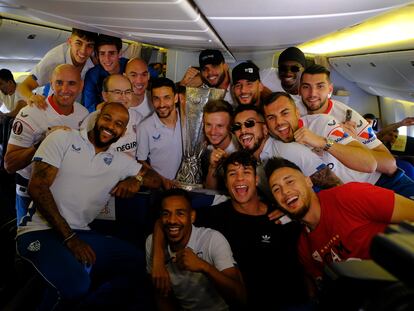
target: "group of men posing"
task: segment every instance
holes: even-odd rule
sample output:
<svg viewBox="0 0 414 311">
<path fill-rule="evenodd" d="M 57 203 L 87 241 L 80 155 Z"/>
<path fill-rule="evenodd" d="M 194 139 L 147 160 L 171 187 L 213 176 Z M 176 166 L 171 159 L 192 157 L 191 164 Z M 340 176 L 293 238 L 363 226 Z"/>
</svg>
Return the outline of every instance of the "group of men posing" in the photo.
<svg viewBox="0 0 414 311">
<path fill-rule="evenodd" d="M 230 307 L 281 310 L 285 308 L 308 309 L 312 307 L 306 303 L 307 293 L 315 294 L 313 282 L 321 277 L 324 263 L 352 258 L 369 258 L 369 244 L 375 234 L 384 230 L 388 223 L 414 219 L 414 183 L 396 166 L 394 158 L 377 138 L 368 123 L 355 111 L 345 120 L 349 107 L 330 98 L 333 88 L 328 70 L 320 65 L 306 66 L 305 55 L 297 48 L 288 48 L 280 55 L 278 73 L 273 69 L 260 72 L 253 62 L 240 63 L 230 72 L 220 51 L 204 50 L 199 55 L 200 71 L 191 67 L 179 84 L 185 86 L 207 86 L 227 90 L 224 100 L 211 101 L 204 106 L 203 127 L 208 146 L 202 163 L 206 188 L 226 190 L 231 199 L 215 207 L 199 210 L 196 216 L 187 193 L 176 189 L 174 179 L 181 162 L 182 148 L 179 96 L 174 82 L 166 78 L 152 80 L 149 97 L 146 92 L 149 79 L 148 69 L 143 59 L 120 59 L 120 39 L 74 29 L 68 43 L 51 50 L 17 88 L 29 105 L 17 112 L 5 159 L 5 167 L 10 172 L 17 172 L 16 199 L 18 225 L 17 248 L 20 255 L 31 262 L 51 286 L 42 304 L 42 309 L 92 309 L 102 303 L 108 309 L 123 304 L 131 309 L 148 308 L 146 291 L 141 286 L 145 281 L 144 257 L 141 251 L 123 241 L 89 230 L 89 223 L 96 217 L 111 195 L 130 197 L 142 187 L 167 189 L 160 203 L 160 217 L 155 226 L 154 235 L 147 239 L 147 267 L 158 293 L 156 303 L 160 309 L 226 310 Z M 52 93 L 46 97 L 31 92 L 37 87 L 45 84 L 50 73 Z M 99 64 L 93 67 L 90 58 L 95 47 Z M 218 230 L 194 227 L 196 217 L 198 224 Z M 311 279 L 305 291 L 305 274 Z M 75 101 L 82 95 L 84 107 Z M 299 222 L 289 222 L 285 214 Z"/>
</svg>

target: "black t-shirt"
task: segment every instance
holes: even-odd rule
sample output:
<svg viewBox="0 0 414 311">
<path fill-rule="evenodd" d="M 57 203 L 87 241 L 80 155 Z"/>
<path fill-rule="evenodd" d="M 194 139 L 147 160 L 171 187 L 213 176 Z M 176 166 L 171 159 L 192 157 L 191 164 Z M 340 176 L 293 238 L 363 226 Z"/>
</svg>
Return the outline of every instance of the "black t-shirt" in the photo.
<svg viewBox="0 0 414 311">
<path fill-rule="evenodd" d="M 249 307 L 253 307 L 257 310 L 266 310 L 271 306 L 271 310 L 277 310 L 282 306 L 299 304 L 305 300 L 305 291 L 303 270 L 299 263 L 297 253 L 297 242 L 300 232 L 301 225 L 293 222 L 283 225 L 277 225 L 270 221 L 267 215 L 253 216 L 240 213 L 234 210 L 230 200 L 215 206 L 197 209 L 196 226 L 210 227 L 221 232 L 228 240 L 243 277 L 248 293 Z"/>
</svg>

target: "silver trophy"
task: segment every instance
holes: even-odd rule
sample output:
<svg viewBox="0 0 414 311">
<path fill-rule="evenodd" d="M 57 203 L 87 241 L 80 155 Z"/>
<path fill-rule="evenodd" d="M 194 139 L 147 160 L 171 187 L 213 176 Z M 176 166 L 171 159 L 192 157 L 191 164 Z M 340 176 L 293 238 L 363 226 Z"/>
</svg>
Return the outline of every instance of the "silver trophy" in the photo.
<svg viewBox="0 0 414 311">
<path fill-rule="evenodd" d="M 205 146 L 203 131 L 203 109 L 206 103 L 210 100 L 216 100 L 224 98 L 225 90 L 212 88 L 198 88 L 186 87 L 186 102 L 185 107 L 180 105 L 181 126 L 182 130 L 183 152 L 183 156 L 180 168 L 178 169 L 176 180 L 181 188 L 191 191 L 192 190 L 202 188 L 201 156 L 204 150 Z"/>
</svg>

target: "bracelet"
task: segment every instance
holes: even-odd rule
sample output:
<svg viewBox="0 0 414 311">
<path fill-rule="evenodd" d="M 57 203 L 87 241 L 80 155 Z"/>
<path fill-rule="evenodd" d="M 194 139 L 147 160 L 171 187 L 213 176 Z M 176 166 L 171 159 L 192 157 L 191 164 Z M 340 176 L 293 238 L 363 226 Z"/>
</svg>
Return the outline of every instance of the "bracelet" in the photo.
<svg viewBox="0 0 414 311">
<path fill-rule="evenodd" d="M 66 245 L 66 244 L 68 241 L 76 236 L 76 233 L 75 232 L 71 232 L 73 233 L 71 234 L 63 240 L 62 244 Z"/>
</svg>

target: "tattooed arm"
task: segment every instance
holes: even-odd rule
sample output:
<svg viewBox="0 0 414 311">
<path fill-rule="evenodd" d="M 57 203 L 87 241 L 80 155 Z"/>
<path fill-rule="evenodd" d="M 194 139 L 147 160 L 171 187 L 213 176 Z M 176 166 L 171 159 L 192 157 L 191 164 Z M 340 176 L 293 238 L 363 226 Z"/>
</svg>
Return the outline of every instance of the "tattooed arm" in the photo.
<svg viewBox="0 0 414 311">
<path fill-rule="evenodd" d="M 327 166 L 326 167 L 317 171 L 313 174 L 310 177 L 313 184 L 321 189 L 326 189 L 334 187 L 343 184 L 343 183 L 339 177 Z"/>
<path fill-rule="evenodd" d="M 84 263 L 93 264 L 96 259 L 95 254 L 91 247 L 76 236 L 66 221 L 59 212 L 59 211 L 50 188 L 54 181 L 58 171 L 58 168 L 44 162 L 36 161 L 33 164 L 33 168 L 32 175 L 29 182 L 29 193 L 33 200 L 37 210 L 46 220 L 61 236 L 66 245 L 78 260 Z"/>
</svg>

